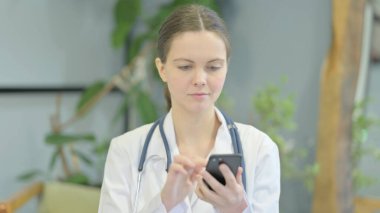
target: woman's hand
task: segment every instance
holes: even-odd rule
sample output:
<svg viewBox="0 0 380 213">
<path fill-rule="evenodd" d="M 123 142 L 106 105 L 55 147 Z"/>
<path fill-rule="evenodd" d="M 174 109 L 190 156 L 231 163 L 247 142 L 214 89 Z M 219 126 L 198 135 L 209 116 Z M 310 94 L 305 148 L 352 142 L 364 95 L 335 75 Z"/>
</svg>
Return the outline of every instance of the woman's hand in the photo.
<svg viewBox="0 0 380 213">
<path fill-rule="evenodd" d="M 244 189 L 242 181 L 242 177 L 243 169 L 239 167 L 236 178 L 226 164 L 220 164 L 219 168 L 224 177 L 226 181 L 226 185 L 223 185 L 216 180 L 211 174 L 204 170 L 201 174 L 202 177 L 198 178 L 198 185 L 196 191 L 196 193 L 200 199 L 210 203 L 217 209 L 222 213 L 227 213 L 231 212 L 235 213 L 238 212 L 242 212 L 248 206 L 244 196 Z M 206 181 L 214 191 L 210 190 L 204 181 Z"/>
<path fill-rule="evenodd" d="M 205 160 L 201 159 L 191 159 L 182 155 L 174 156 L 174 161 L 170 167 L 168 173 L 167 179 L 165 184 L 161 192 L 161 197 L 162 201 L 165 206 L 167 211 L 170 211 L 172 208 L 185 199 L 185 198 L 193 189 L 193 185 L 197 180 L 198 176 L 205 166 Z"/>
</svg>

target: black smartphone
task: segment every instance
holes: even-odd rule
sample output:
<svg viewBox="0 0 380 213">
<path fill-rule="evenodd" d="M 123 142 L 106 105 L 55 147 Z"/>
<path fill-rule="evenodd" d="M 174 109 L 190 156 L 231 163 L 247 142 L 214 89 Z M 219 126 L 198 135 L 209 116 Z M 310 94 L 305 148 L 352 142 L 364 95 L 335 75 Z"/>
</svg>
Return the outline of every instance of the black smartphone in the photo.
<svg viewBox="0 0 380 213">
<path fill-rule="evenodd" d="M 225 180 L 223 175 L 219 169 L 219 165 L 224 163 L 225 164 L 229 167 L 233 174 L 236 175 L 238 170 L 238 167 L 241 166 L 242 160 L 242 155 L 240 154 L 216 154 L 210 156 L 208 162 L 206 166 L 206 171 L 207 171 L 216 179 L 222 184 L 225 185 Z M 205 181 L 207 185 L 208 185 L 206 181 Z"/>
</svg>

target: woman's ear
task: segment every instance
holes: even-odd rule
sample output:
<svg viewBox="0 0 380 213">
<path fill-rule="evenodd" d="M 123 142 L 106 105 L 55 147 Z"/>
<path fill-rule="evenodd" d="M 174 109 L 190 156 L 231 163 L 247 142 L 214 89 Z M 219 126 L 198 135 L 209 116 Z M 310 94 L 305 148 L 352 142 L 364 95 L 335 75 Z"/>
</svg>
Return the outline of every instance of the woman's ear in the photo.
<svg viewBox="0 0 380 213">
<path fill-rule="evenodd" d="M 165 81 L 166 83 L 166 75 L 164 65 L 164 63 L 162 63 L 161 59 L 157 57 L 155 60 L 155 64 L 160 77 L 164 83 Z"/>
</svg>

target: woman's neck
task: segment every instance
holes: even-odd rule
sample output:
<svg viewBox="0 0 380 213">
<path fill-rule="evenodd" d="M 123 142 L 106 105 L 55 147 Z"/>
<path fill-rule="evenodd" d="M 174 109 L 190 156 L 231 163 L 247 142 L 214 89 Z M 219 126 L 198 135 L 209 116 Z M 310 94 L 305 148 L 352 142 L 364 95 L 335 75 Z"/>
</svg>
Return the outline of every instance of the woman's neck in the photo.
<svg viewBox="0 0 380 213">
<path fill-rule="evenodd" d="M 180 153 L 187 156 L 192 157 L 198 156 L 203 158 L 207 157 L 214 145 L 217 132 L 220 125 L 220 121 L 218 119 L 214 108 L 213 107 L 208 110 L 206 110 L 200 113 L 190 113 L 190 112 L 175 108 L 172 108 L 172 114 L 177 144 Z"/>
</svg>

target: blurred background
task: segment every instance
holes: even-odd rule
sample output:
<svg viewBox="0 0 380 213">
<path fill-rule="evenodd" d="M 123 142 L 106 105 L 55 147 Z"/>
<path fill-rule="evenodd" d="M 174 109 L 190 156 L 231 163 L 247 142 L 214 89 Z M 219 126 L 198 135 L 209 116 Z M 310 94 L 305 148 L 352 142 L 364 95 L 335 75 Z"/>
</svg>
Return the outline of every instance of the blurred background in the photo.
<svg viewBox="0 0 380 213">
<path fill-rule="evenodd" d="M 110 139 L 144 123 L 150 122 L 165 112 L 165 106 L 162 86 L 153 69 L 154 50 L 152 46 L 160 21 L 176 6 L 189 1 L 76 0 L 63 1 L 51 0 L 23 1 L 1 0 L 0 8 L 0 201 L 7 200 L 36 181 L 49 182 L 68 182 L 97 188 L 101 182 L 105 157 Z M 311 212 L 312 207 L 315 177 L 320 170 L 316 157 L 322 66 L 332 43 L 332 0 L 299 0 L 267 1 L 249 0 L 234 1 L 220 0 L 216 1 L 199 1 L 217 10 L 225 21 L 229 29 L 232 43 L 232 52 L 228 75 L 223 94 L 218 104 L 230 114 L 235 121 L 251 124 L 268 133 L 281 148 L 282 184 L 280 211 L 286 213 Z M 356 104 L 359 117 L 354 117 L 352 132 L 358 132 L 356 150 L 352 155 L 355 160 L 353 195 L 380 198 L 380 151 L 380 128 L 379 124 L 380 112 L 380 69 L 379 56 L 374 47 L 374 32 L 379 32 L 380 18 L 379 1 L 368 1 L 363 26 L 364 47 L 361 72 L 365 69 L 366 76 L 359 86 L 363 96 Z M 41 200 L 33 199 L 16 212 L 37 212 Z"/>
</svg>

